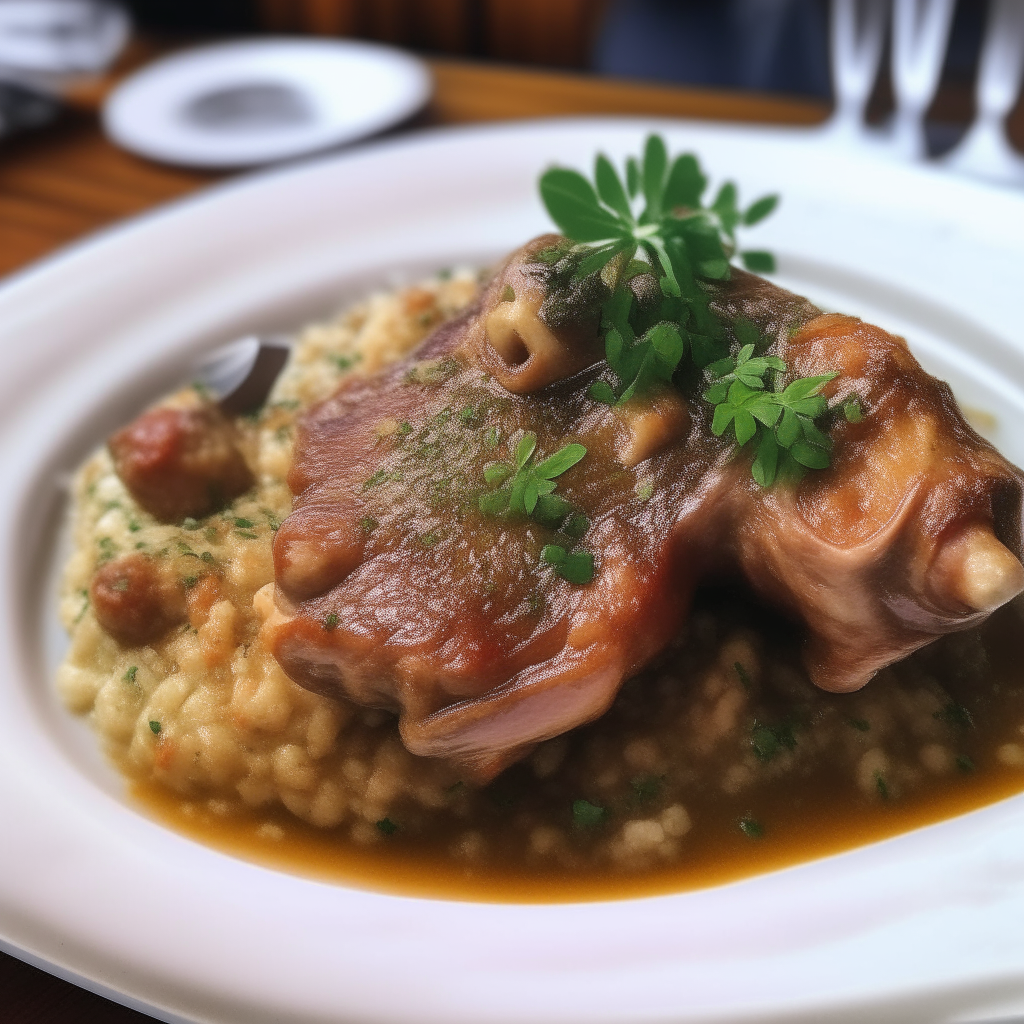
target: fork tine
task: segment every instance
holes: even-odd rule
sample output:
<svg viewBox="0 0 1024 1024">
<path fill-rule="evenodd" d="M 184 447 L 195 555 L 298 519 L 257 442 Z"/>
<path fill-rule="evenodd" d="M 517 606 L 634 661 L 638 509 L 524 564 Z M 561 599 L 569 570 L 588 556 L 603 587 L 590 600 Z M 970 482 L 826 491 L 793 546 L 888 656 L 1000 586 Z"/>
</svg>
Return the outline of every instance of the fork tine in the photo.
<svg viewBox="0 0 1024 1024">
<path fill-rule="evenodd" d="M 885 35 L 889 0 L 832 0 L 830 38 L 832 78 L 835 101 L 835 112 L 827 128 L 835 134 L 853 141 L 865 131 L 864 116 L 868 100 L 877 77 Z"/>
<path fill-rule="evenodd" d="M 1019 0 L 991 0 L 976 89 L 978 116 L 965 137 L 946 159 L 946 165 L 951 169 L 1008 184 L 1024 185 L 1024 160 L 1008 143 L 1005 132 L 1005 119 L 1016 101 L 1024 72 L 1024 3 Z"/>
<path fill-rule="evenodd" d="M 897 152 L 910 159 L 923 159 L 927 154 L 923 123 L 924 115 L 934 96 L 944 62 L 956 0 L 894 0 L 893 20 L 892 75 L 897 104 L 894 124 L 894 141 Z"/>
<path fill-rule="evenodd" d="M 977 100 L 980 115 L 998 117 L 1001 121 L 1010 112 L 1020 91 L 1022 72 L 1024 68 L 1024 4 L 1017 0 L 992 0 L 989 12 L 977 86 Z"/>
</svg>

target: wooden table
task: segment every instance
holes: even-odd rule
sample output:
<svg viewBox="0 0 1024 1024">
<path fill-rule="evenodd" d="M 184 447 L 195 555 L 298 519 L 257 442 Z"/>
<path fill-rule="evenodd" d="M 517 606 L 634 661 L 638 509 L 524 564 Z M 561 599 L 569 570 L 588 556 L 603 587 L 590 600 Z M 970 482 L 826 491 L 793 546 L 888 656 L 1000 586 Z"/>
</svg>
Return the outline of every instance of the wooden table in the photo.
<svg viewBox="0 0 1024 1024">
<path fill-rule="evenodd" d="M 99 131 L 96 111 L 113 78 L 77 92 L 72 109 L 46 130 L 0 142 L 0 275 L 4 275 L 93 230 L 200 188 L 219 176 L 171 169 L 148 163 L 112 147 Z M 822 103 L 716 91 L 662 87 L 566 74 L 538 72 L 449 61 L 431 61 L 437 89 L 429 109 L 413 123 L 413 127 L 572 114 L 638 114 L 807 125 L 823 121 L 829 109 Z M 150 1018 L 77 988 L 0 953 L 0 1018 L 7 1024 L 142 1024 Z M 153 47 L 137 46 L 126 63 L 132 66 L 153 51 Z"/>
<path fill-rule="evenodd" d="M 204 186 L 218 176 L 167 168 L 145 162 L 110 145 L 97 128 L 96 111 L 107 83 L 79 92 L 74 107 L 49 129 L 0 142 L 0 277 L 86 233 Z M 718 91 L 671 88 L 559 73 L 546 73 L 449 61 L 432 61 L 437 90 L 429 109 L 412 123 L 414 127 L 572 114 L 639 114 L 812 125 L 827 117 L 828 107 L 817 102 Z"/>
</svg>

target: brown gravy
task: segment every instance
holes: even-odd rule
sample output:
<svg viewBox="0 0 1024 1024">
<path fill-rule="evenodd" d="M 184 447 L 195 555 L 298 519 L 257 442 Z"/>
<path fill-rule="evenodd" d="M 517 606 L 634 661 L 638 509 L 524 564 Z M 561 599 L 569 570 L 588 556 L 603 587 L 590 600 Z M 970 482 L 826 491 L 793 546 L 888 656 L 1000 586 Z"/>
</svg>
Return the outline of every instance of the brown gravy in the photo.
<svg viewBox="0 0 1024 1024">
<path fill-rule="evenodd" d="M 850 766 L 806 761 L 801 769 L 767 775 L 738 793 L 726 794 L 713 785 L 682 790 L 693 828 L 680 839 L 681 855 L 670 864 L 652 863 L 641 871 L 584 861 L 569 869 L 526 857 L 515 845 L 506 816 L 529 813 L 510 801 L 493 801 L 475 824 L 485 836 L 496 836 L 499 852 L 474 865 L 449 854 L 453 825 L 389 834 L 368 847 L 352 843 L 344 826 L 322 831 L 305 824 L 283 810 L 255 813 L 198 798 L 189 800 L 154 785 L 136 785 L 131 793 L 147 814 L 195 840 L 251 862 L 321 880 L 406 895 L 491 902 L 566 902 L 632 898 L 704 888 L 834 854 L 960 815 L 1022 791 L 1024 771 L 1005 750 L 1024 746 L 1024 676 L 1016 654 L 1021 612 L 1007 606 L 976 631 L 944 639 L 879 676 L 877 686 L 913 688 L 928 673 L 950 664 L 951 678 L 938 681 L 966 718 L 950 723 L 946 710 L 928 714 L 948 730 L 948 746 L 958 752 L 958 769 L 942 774 L 919 771 L 913 784 L 869 793 L 851 777 Z M 642 682 L 629 687 L 606 718 L 578 732 L 581 745 L 616 727 L 616 715 L 630 721 L 630 701 L 651 702 Z M 821 723 L 859 722 L 855 695 L 823 695 L 807 731 Z M 591 839 L 572 825 L 565 793 L 579 794 L 579 774 L 560 791 L 547 782 L 549 809 L 580 848 Z M 509 791 L 528 789 L 524 804 L 538 814 L 541 787 L 523 764 L 491 784 Z M 983 651 L 987 676 L 982 687 L 956 673 L 956 664 L 971 666 L 974 651 Z M 789 639 L 774 649 L 769 640 L 763 657 L 784 660 L 793 653 Z M 602 829 L 616 829 L 627 812 L 621 802 Z M 740 746 L 751 744 L 749 719 L 741 728 Z M 742 819 L 757 821 L 756 835 L 740 827 Z M 796 731 L 797 743 L 810 743 L 809 732 Z M 916 738 L 904 744 L 913 752 L 921 743 Z"/>
<path fill-rule="evenodd" d="M 359 849 L 334 830 L 319 831 L 283 811 L 267 816 L 252 814 L 221 817 L 203 805 L 182 800 L 176 794 L 153 784 L 133 784 L 130 794 L 150 816 L 189 838 L 246 861 L 318 880 L 403 895 L 483 902 L 520 903 L 580 902 L 639 898 L 711 887 L 843 852 L 962 814 L 1020 793 L 1024 778 L 1019 770 L 997 768 L 945 790 L 940 788 L 902 806 L 865 806 L 852 813 L 837 813 L 837 805 L 825 787 L 788 801 L 780 800 L 771 819 L 775 827 L 755 842 L 725 823 L 709 827 L 700 840 L 695 837 L 687 863 L 637 876 L 606 873 L 570 877 L 557 873 L 473 870 L 439 855 L 392 848 Z M 270 819 L 283 831 L 280 839 L 262 836 L 259 829 Z"/>
</svg>

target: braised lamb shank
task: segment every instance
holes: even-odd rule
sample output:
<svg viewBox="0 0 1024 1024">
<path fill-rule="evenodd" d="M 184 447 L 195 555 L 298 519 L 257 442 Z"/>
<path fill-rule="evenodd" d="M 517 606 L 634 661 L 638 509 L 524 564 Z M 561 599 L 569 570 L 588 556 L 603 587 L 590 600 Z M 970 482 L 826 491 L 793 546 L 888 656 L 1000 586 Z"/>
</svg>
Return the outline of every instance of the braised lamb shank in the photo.
<svg viewBox="0 0 1024 1024">
<path fill-rule="evenodd" d="M 263 629 L 274 655 L 293 680 L 312 690 L 398 711 L 403 742 L 416 754 L 447 757 L 485 781 L 541 741 L 598 717 L 608 708 L 622 682 L 660 651 L 685 622 L 696 585 L 713 575 L 741 574 L 756 592 L 804 624 L 806 668 L 817 685 L 834 692 L 858 689 L 881 668 L 944 633 L 969 627 L 1024 589 L 1021 515 L 1023 475 L 966 425 L 947 386 L 925 373 L 900 339 L 852 317 L 824 314 L 805 300 L 740 270 L 715 290 L 713 308 L 726 325 L 741 316 L 754 323 L 797 377 L 839 371 L 823 392 L 833 404 L 855 394 L 866 414 L 859 422 L 835 421 L 832 468 L 765 490 L 751 478 L 749 457 L 712 433 L 708 405 L 667 386 L 611 408 L 587 394 L 602 367 L 597 318 L 586 298 L 557 302 L 537 252 L 553 242 L 548 235 L 514 253 L 470 311 L 439 328 L 409 360 L 347 385 L 302 420 L 289 481 L 296 503 L 275 541 L 276 608 Z M 588 455 L 558 478 L 558 493 L 586 516 L 585 546 L 596 556 L 592 582 L 569 582 L 541 558 L 545 544 L 572 544 L 553 525 L 480 511 L 487 466 L 511 459 L 524 432 L 535 433 L 541 460 L 571 441 L 585 445 Z"/>
</svg>

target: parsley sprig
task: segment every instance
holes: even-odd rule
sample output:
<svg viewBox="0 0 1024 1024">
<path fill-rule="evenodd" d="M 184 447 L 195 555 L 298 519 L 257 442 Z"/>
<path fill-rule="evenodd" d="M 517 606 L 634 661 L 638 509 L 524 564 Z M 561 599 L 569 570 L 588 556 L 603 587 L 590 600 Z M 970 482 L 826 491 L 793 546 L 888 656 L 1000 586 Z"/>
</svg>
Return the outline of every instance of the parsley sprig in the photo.
<svg viewBox="0 0 1024 1024">
<path fill-rule="evenodd" d="M 776 196 L 764 196 L 743 211 L 737 206 L 737 191 L 733 182 L 724 184 L 709 207 L 701 204 L 708 183 L 693 153 L 680 155 L 670 164 L 664 141 L 656 134 L 647 138 L 642 162 L 628 160 L 625 186 L 608 157 L 598 154 L 595 165 L 595 188 L 579 172 L 564 168 L 551 168 L 540 179 L 541 196 L 552 218 L 568 238 L 591 247 L 578 270 L 580 277 L 598 271 L 621 253 L 643 251 L 652 266 L 660 271 L 660 283 L 666 296 L 692 296 L 694 274 L 713 279 L 728 279 L 730 258 L 736 250 L 735 230 L 740 224 L 752 225 L 768 216 L 779 202 Z M 764 268 L 766 253 L 757 253 L 753 260 Z M 643 201 L 639 213 L 633 208 L 637 200 Z"/>
<path fill-rule="evenodd" d="M 553 220 L 569 240 L 568 248 L 540 254 L 560 278 L 570 263 L 575 281 L 599 272 L 610 293 L 600 309 L 608 371 L 590 386 L 590 397 L 609 404 L 621 404 L 657 384 L 680 383 L 687 355 L 694 369 L 704 371 L 708 386 L 702 397 L 714 406 L 713 431 L 717 436 L 732 435 L 740 449 L 751 442 L 755 453 L 751 471 L 758 484 L 769 488 L 780 476 L 795 480 L 807 470 L 829 466 L 831 441 L 815 423 L 828 409 L 820 388 L 836 374 L 797 379 L 781 388 L 788 367 L 780 357 L 756 353 L 762 340 L 755 325 L 742 319 L 731 325 L 739 351 L 730 355 L 730 333 L 710 308 L 711 285 L 730 279 L 730 260 L 738 253 L 737 229 L 759 223 L 775 209 L 779 197 L 767 194 L 742 210 L 734 183 L 723 183 L 709 206 L 702 205 L 708 182 L 695 156 L 686 153 L 670 161 L 662 138 L 653 134 L 647 138 L 642 161 L 627 160 L 625 184 L 603 153 L 596 158 L 593 185 L 577 171 L 552 167 L 540 179 L 540 194 Z M 756 249 L 738 252 L 747 269 L 764 272 L 775 269 L 771 254 Z M 642 274 L 656 278 L 661 301 L 639 304 L 634 280 Z M 852 423 L 860 413 L 859 405 L 845 413 Z"/>
<path fill-rule="evenodd" d="M 552 566 L 558 575 L 569 582 L 577 584 L 586 584 L 592 580 L 594 575 L 594 557 L 592 553 L 584 549 L 569 552 L 563 547 L 559 545 L 546 545 L 541 551 L 541 560 Z"/>
<path fill-rule="evenodd" d="M 561 495 L 555 493 L 556 479 L 583 459 L 587 452 L 585 447 L 574 442 L 566 445 L 539 463 L 534 463 L 537 441 L 535 433 L 527 432 L 518 441 L 512 461 L 492 463 L 484 469 L 485 482 L 497 489 L 481 495 L 478 500 L 480 511 L 486 515 L 530 517 L 548 528 L 559 531 L 569 544 L 580 539 L 590 527 L 589 520 Z M 558 575 L 570 582 L 581 584 L 589 583 L 594 573 L 594 558 L 592 553 L 583 549 L 568 552 L 565 546 L 550 543 L 541 551 L 541 561 L 552 566 Z"/>
<path fill-rule="evenodd" d="M 646 140 L 643 161 L 627 160 L 625 185 L 606 155 L 596 157 L 594 187 L 578 171 L 552 167 L 540 179 L 540 194 L 553 220 L 570 241 L 570 248 L 549 258 L 558 274 L 566 261 L 572 263 L 576 281 L 598 272 L 612 293 L 600 311 L 608 365 L 614 379 L 595 382 L 590 396 L 611 404 L 621 404 L 659 381 L 671 381 L 687 355 L 699 370 L 729 354 L 728 338 L 723 325 L 711 310 L 707 283 L 729 280 L 730 260 L 737 250 L 736 229 L 762 221 L 777 206 L 777 196 L 764 196 L 741 211 L 734 183 L 724 183 L 709 206 L 702 205 L 708 182 L 693 154 L 682 154 L 670 162 L 663 139 L 653 134 Z M 630 282 L 641 275 L 651 275 L 663 301 L 641 310 Z M 769 269 L 770 255 L 756 252 L 751 258 L 762 269 Z"/>
<path fill-rule="evenodd" d="M 658 381 L 670 383 L 685 353 L 687 344 L 676 325 L 669 322 L 659 322 L 637 339 L 628 318 L 631 295 L 627 290 L 613 296 L 605 312 L 604 324 L 606 328 L 605 343 L 606 362 L 621 383 L 617 389 L 603 379 L 594 382 L 590 389 L 590 396 L 609 405 L 623 404 Z"/>
<path fill-rule="evenodd" d="M 755 456 L 751 469 L 754 479 L 763 487 L 770 487 L 780 474 L 789 478 L 798 478 L 808 469 L 823 469 L 830 465 L 831 440 L 813 422 L 827 411 L 827 401 L 818 391 L 838 375 L 834 373 L 797 379 L 782 390 L 779 385 L 787 364 L 775 356 L 754 356 L 755 346 L 748 342 L 735 357 L 727 357 L 708 367 L 708 374 L 715 382 L 704 393 L 704 399 L 715 406 L 711 432 L 720 437 L 731 429 L 739 448 L 753 441 Z"/>
<path fill-rule="evenodd" d="M 559 524 L 572 510 L 571 504 L 560 496 L 553 493 L 556 487 L 555 479 L 579 462 L 586 454 L 586 447 L 575 443 L 568 444 L 540 463 L 533 464 L 537 440 L 535 433 L 526 432 L 518 442 L 513 461 L 492 463 L 484 469 L 484 480 L 491 486 L 499 485 L 496 490 L 480 496 L 479 507 L 484 514 L 533 516 L 546 525 L 556 520 Z"/>
</svg>

